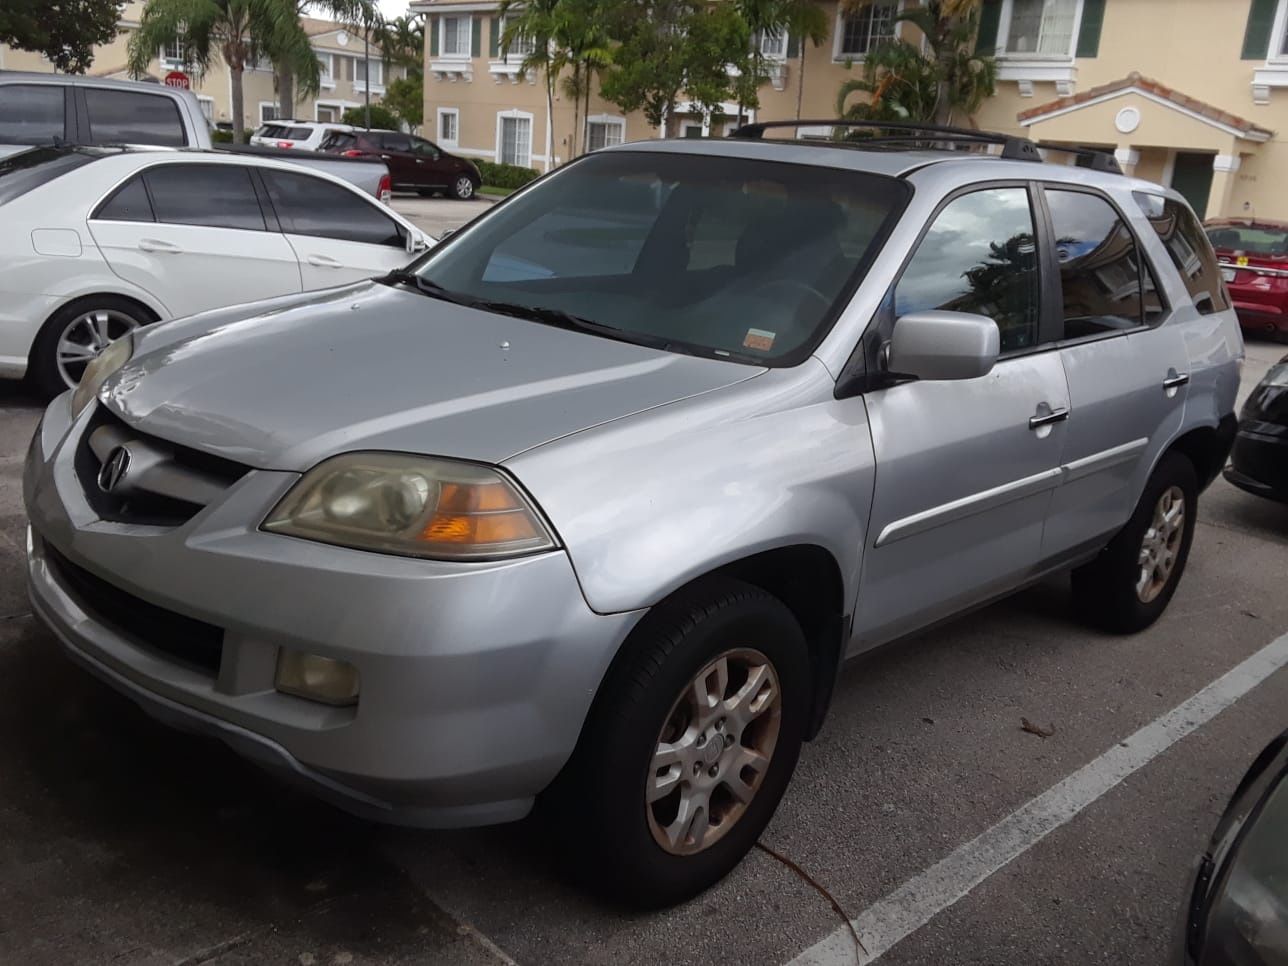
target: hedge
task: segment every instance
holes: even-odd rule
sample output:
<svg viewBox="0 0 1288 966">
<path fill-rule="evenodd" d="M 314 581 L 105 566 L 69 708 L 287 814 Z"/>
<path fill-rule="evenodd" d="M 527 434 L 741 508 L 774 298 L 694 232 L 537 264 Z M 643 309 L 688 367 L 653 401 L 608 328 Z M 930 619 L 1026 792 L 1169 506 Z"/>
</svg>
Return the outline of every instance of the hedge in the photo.
<svg viewBox="0 0 1288 966">
<path fill-rule="evenodd" d="M 515 165 L 479 160 L 475 162 L 479 170 L 484 185 L 514 189 L 520 188 L 539 177 L 540 173 L 534 169 Z"/>
</svg>

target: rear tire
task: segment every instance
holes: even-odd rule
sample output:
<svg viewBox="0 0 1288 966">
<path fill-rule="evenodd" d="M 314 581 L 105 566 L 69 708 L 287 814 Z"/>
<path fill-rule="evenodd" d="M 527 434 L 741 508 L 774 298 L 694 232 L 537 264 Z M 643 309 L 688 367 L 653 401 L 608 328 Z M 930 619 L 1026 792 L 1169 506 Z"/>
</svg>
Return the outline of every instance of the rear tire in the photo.
<svg viewBox="0 0 1288 966">
<path fill-rule="evenodd" d="M 573 759 L 542 805 L 568 845 L 563 854 L 577 856 L 589 887 L 636 906 L 659 907 L 683 901 L 722 879 L 752 848 L 775 811 L 794 770 L 809 715 L 810 675 L 805 639 L 797 621 L 780 601 L 754 586 L 723 578 L 710 580 L 655 608 L 635 631 L 603 683 Z"/>
<path fill-rule="evenodd" d="M 97 295 L 79 299 L 59 309 L 44 324 L 34 340 L 27 377 L 35 389 L 46 397 L 51 398 L 76 385 L 87 364 L 111 342 L 137 327 L 154 322 L 155 318 L 138 304 L 122 297 L 110 295 Z"/>
<path fill-rule="evenodd" d="M 1186 565 L 1193 536 L 1197 506 L 1198 485 L 1194 465 L 1183 455 L 1172 451 L 1162 458 L 1148 481 L 1132 517 L 1096 559 L 1072 572 L 1075 610 L 1090 623 L 1116 633 L 1134 633 L 1151 625 L 1164 612 L 1180 581 Z"/>
</svg>

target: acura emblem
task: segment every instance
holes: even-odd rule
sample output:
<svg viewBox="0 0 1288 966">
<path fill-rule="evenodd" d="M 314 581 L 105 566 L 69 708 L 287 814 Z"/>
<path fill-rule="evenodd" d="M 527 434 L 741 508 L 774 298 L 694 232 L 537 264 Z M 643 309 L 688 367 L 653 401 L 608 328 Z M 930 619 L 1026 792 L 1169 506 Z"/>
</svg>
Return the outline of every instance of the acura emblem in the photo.
<svg viewBox="0 0 1288 966">
<path fill-rule="evenodd" d="M 107 493 L 113 492 L 119 485 L 127 474 L 130 463 L 130 454 L 126 446 L 117 446 L 110 452 L 106 461 L 102 464 L 97 477 L 97 481 L 101 490 Z"/>
</svg>

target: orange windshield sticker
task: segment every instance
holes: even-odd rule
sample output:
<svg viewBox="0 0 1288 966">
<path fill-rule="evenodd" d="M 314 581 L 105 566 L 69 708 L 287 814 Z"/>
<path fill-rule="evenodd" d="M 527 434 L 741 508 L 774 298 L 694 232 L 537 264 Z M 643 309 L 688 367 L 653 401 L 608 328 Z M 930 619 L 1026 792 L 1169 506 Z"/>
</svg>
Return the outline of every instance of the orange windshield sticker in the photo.
<svg viewBox="0 0 1288 966">
<path fill-rule="evenodd" d="M 753 328 L 747 331 L 742 345 L 746 348 L 766 352 L 771 350 L 777 333 Z"/>
</svg>

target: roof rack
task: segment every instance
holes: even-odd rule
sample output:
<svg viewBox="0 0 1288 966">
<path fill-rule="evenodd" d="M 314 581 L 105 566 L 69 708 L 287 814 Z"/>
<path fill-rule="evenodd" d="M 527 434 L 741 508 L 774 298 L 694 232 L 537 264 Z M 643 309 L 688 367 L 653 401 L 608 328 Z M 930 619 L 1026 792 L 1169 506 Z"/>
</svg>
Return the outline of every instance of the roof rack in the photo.
<svg viewBox="0 0 1288 966">
<path fill-rule="evenodd" d="M 1115 157 L 1111 154 L 1093 149 L 1070 147 L 1043 142 L 1037 143 L 1027 138 L 1003 133 L 922 123 L 838 119 L 812 120 L 791 120 L 755 122 L 743 125 L 731 132 L 730 137 L 741 139 L 761 139 L 766 129 L 830 126 L 905 133 L 901 136 L 868 138 L 858 144 L 891 144 L 930 140 L 966 144 L 994 144 L 1002 146 L 1001 158 L 1042 163 L 1041 150 L 1066 152 L 1074 155 L 1079 166 L 1111 173 L 1122 173 Z"/>
</svg>

